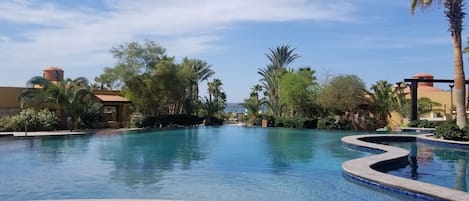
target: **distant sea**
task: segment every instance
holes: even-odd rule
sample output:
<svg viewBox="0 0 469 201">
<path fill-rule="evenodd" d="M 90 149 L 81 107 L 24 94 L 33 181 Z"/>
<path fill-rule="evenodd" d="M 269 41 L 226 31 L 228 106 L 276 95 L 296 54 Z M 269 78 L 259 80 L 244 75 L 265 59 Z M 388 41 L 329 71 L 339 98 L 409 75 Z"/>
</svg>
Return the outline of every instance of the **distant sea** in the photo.
<svg viewBox="0 0 469 201">
<path fill-rule="evenodd" d="M 228 112 L 235 113 L 245 113 L 245 109 L 242 105 L 241 107 L 241 103 L 227 103 L 227 105 L 224 111 L 226 113 L 230 113 Z"/>
</svg>

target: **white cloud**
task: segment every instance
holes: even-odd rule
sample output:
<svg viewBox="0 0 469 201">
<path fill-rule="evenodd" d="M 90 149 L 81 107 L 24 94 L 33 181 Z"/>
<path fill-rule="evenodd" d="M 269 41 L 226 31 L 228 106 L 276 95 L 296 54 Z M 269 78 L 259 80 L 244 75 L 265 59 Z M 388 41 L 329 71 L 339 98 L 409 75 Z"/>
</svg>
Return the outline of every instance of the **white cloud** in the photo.
<svg viewBox="0 0 469 201">
<path fill-rule="evenodd" d="M 346 1 L 310 0 L 259 0 L 255 1 L 243 0 L 222 1 L 218 0 L 201 0 L 197 1 L 183 0 L 141 0 L 127 1 L 105 0 L 106 9 L 82 6 L 78 8 L 29 0 L 9 0 L 0 2 L 0 23 L 21 24 L 24 28 L 14 36 L 0 38 L 3 46 L 0 50 L 0 58 L 3 62 L 2 66 L 14 67 L 37 66 L 41 69 L 45 65 L 56 65 L 69 67 L 79 67 L 85 65 L 102 65 L 113 62 L 109 52 L 110 47 L 134 40 L 141 40 L 143 35 L 160 42 L 174 55 L 196 54 L 217 48 L 216 42 L 222 39 L 224 31 L 234 23 L 247 21 L 270 22 L 305 20 L 328 21 L 347 21 L 352 20 L 353 6 Z M 163 37 L 163 41 L 157 40 Z"/>
</svg>

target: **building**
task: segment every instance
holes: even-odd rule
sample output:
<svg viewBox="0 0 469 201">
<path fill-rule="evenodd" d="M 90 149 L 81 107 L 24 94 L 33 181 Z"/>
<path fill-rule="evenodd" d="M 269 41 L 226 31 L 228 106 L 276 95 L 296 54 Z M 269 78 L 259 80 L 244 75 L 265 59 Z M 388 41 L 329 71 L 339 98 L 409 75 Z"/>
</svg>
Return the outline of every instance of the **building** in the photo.
<svg viewBox="0 0 469 201">
<path fill-rule="evenodd" d="M 439 106 L 436 105 L 431 108 L 433 109 L 430 113 L 424 114 L 419 114 L 419 119 L 426 119 L 432 121 L 445 121 L 447 117 L 451 115 L 454 111 L 454 107 L 452 101 L 454 99 L 454 95 L 452 92 L 452 88 L 448 83 L 442 86 L 447 86 L 447 90 L 443 90 L 435 87 L 434 83 L 430 82 L 419 82 L 417 89 L 417 100 L 424 97 L 428 98 L 434 102 L 439 103 Z M 401 126 L 402 122 L 404 122 L 401 117 L 397 113 L 393 112 L 391 120 L 391 126 L 395 127 L 397 126 Z M 416 73 L 411 79 L 434 79 L 433 75 L 425 73 Z M 403 91 L 406 93 L 406 97 L 410 100 L 410 88 L 406 87 Z"/>
<path fill-rule="evenodd" d="M 105 123 L 107 124 L 107 127 L 117 128 L 130 126 L 130 114 L 128 108 L 131 103 L 129 100 L 122 96 L 121 91 L 101 90 L 92 90 L 92 92 L 99 101 L 103 104 L 104 110 Z M 0 87 L 0 96 L 3 96 L 0 100 L 0 117 L 7 115 L 17 114 L 21 111 L 21 107 L 19 97 L 23 90 L 27 88 L 17 87 Z M 53 82 L 56 82 L 64 79 L 64 72 L 61 68 L 55 67 L 48 67 L 43 70 L 43 77 Z"/>
<path fill-rule="evenodd" d="M 104 110 L 104 118 L 105 122 L 107 122 L 109 127 L 115 128 L 128 127 L 130 126 L 130 121 L 129 104 L 131 103 L 129 100 L 122 96 L 120 91 L 102 90 L 93 90 L 92 92 L 99 101 L 103 104 Z"/>
</svg>

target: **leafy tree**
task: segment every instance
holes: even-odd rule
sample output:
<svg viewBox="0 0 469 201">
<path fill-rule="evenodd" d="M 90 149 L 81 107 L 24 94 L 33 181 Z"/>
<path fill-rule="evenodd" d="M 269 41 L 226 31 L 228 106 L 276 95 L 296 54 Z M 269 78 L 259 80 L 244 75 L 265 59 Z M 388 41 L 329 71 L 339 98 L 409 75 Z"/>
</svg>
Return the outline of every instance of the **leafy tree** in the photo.
<svg viewBox="0 0 469 201">
<path fill-rule="evenodd" d="M 451 34 L 453 44 L 454 62 L 454 79 L 455 83 L 454 90 L 456 106 L 457 114 L 457 124 L 460 128 L 464 128 L 467 123 L 465 108 L 465 77 L 463 64 L 462 49 L 462 41 L 461 34 L 463 27 L 463 21 L 465 14 L 462 7 L 466 4 L 464 0 L 441 0 L 437 1 L 431 0 L 411 0 L 411 14 L 414 14 L 414 12 L 417 7 L 426 8 L 435 3 L 440 3 L 444 6 L 445 10 L 445 15 L 448 20 L 449 24 L 449 30 Z"/>
<path fill-rule="evenodd" d="M 319 101 L 322 106 L 333 113 L 337 115 L 344 115 L 345 118 L 353 122 L 355 129 L 358 129 L 358 124 L 357 119 L 352 117 L 360 111 L 360 106 L 366 103 L 365 96 L 365 85 L 363 81 L 358 77 L 354 75 L 342 75 L 334 78 L 324 87 L 320 96 Z"/>
<path fill-rule="evenodd" d="M 145 40 L 143 44 L 139 44 L 138 42 L 132 42 L 120 45 L 111 49 L 112 56 L 117 60 L 117 65 L 112 68 L 105 68 L 104 73 L 96 78 L 95 77 L 95 81 L 103 84 L 104 85 L 110 85 L 109 87 L 111 88 L 124 86 L 126 81 L 134 76 L 143 74 L 144 73 L 150 73 L 158 62 L 163 59 L 167 59 L 168 56 L 165 54 L 166 50 L 155 42 L 150 40 Z"/>
<path fill-rule="evenodd" d="M 95 82 L 98 83 L 99 83 L 99 89 L 107 89 L 112 90 L 118 87 L 117 80 L 119 79 L 118 76 L 118 75 L 115 69 L 109 67 L 105 67 L 104 69 L 104 73 L 95 78 Z"/>
<path fill-rule="evenodd" d="M 310 68 L 302 68 L 297 71 L 293 72 L 286 72 L 281 78 L 279 83 L 280 89 L 279 93 L 282 102 L 287 106 L 288 112 L 290 116 L 312 116 L 309 112 L 314 105 L 315 100 L 318 86 L 316 79 L 314 75 L 315 71 Z"/>
</svg>

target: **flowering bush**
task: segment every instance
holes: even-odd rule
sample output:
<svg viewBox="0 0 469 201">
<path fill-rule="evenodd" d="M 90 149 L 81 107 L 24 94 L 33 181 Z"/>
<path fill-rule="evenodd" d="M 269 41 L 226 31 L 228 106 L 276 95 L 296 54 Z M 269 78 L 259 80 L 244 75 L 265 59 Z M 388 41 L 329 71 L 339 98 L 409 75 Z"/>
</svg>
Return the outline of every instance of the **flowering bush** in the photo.
<svg viewBox="0 0 469 201">
<path fill-rule="evenodd" d="M 49 109 L 44 109 L 39 111 L 35 111 L 34 109 L 29 108 L 20 112 L 20 114 L 8 116 L 6 116 L 0 119 L 0 130 L 7 131 L 23 131 L 27 128 L 28 131 L 42 131 L 53 130 L 57 124 L 58 119 L 55 113 L 48 110 Z"/>
</svg>

